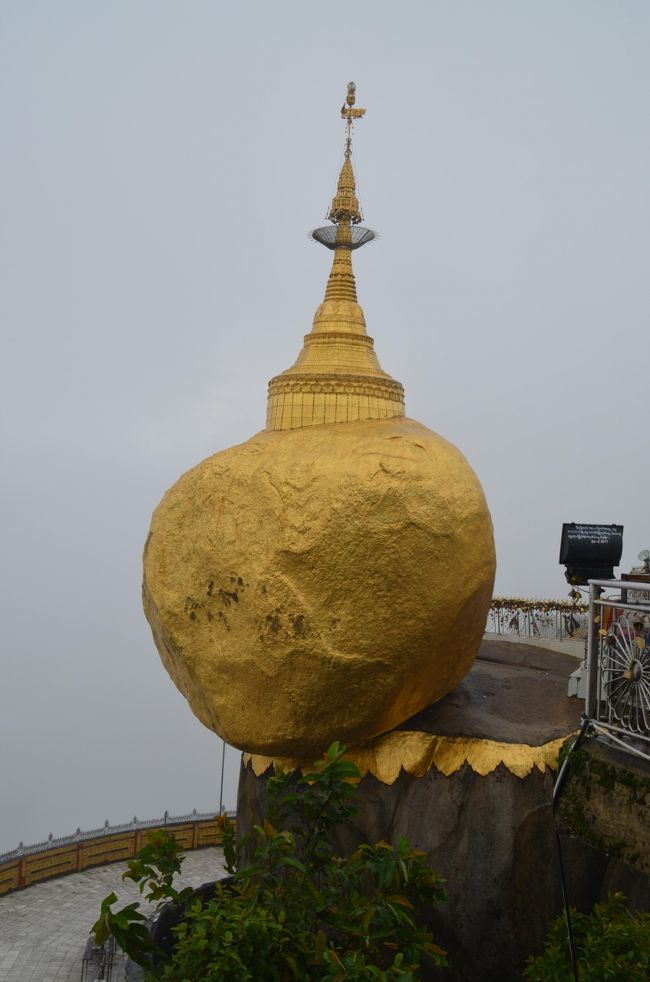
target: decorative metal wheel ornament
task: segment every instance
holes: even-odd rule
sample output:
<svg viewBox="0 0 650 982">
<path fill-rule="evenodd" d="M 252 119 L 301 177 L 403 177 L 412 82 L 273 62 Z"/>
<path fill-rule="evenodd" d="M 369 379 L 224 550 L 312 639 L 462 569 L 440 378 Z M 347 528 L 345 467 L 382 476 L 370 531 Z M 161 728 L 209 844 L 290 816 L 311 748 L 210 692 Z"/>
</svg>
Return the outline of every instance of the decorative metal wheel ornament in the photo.
<svg viewBox="0 0 650 982">
<path fill-rule="evenodd" d="M 606 700 L 612 721 L 616 721 L 630 731 L 646 735 L 650 735 L 650 649 L 646 635 L 647 627 L 644 623 L 623 615 L 612 623 L 601 643 L 601 666 L 603 694 Z"/>
</svg>

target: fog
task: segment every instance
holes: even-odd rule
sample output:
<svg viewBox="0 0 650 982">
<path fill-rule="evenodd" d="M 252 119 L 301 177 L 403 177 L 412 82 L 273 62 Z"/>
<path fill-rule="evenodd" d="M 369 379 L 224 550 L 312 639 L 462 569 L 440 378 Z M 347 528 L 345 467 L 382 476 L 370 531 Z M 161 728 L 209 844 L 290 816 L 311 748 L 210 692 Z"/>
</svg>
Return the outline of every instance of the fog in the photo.
<svg viewBox="0 0 650 982">
<path fill-rule="evenodd" d="M 178 476 L 207 455 L 248 438 L 264 426 L 267 380 L 293 363 L 322 296 L 331 257 L 304 234 L 322 222 L 341 162 L 344 132 L 338 113 L 350 78 L 368 115 L 355 128 L 354 161 L 366 223 L 380 232 L 380 241 L 354 255 L 359 297 L 383 367 L 406 387 L 407 413 L 459 445 L 480 477 L 492 512 L 498 553 L 497 594 L 560 597 L 568 591 L 557 560 L 562 521 L 624 524 L 623 571 L 650 545 L 648 419 L 650 5 L 644 2 L 468 2 L 226 3 L 204 0 L 93 3 L 6 0 L 0 7 L 1 384 L 2 670 L 0 685 L 0 851 L 76 828 L 219 806 L 220 743 L 197 721 L 161 666 L 140 604 L 141 554 L 152 510 Z M 234 805 L 238 754 L 229 751 L 224 804 Z"/>
</svg>

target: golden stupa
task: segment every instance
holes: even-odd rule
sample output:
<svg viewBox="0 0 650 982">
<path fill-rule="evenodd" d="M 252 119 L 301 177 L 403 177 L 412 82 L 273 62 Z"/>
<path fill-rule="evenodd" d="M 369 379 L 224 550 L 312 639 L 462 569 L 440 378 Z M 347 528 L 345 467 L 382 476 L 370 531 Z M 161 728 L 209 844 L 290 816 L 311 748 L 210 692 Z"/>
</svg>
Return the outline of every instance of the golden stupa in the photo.
<svg viewBox="0 0 650 982">
<path fill-rule="evenodd" d="M 356 107 L 352 82 L 341 114 L 346 123 L 345 156 L 329 215 L 332 225 L 315 231 L 312 236 L 335 252 L 324 298 L 294 366 L 270 381 L 266 429 L 240 445 L 215 454 L 181 477 L 166 494 L 154 514 L 144 556 L 143 604 L 163 663 L 198 718 L 230 744 L 256 754 L 305 756 L 320 751 L 336 738 L 352 747 L 391 729 L 453 689 L 468 671 L 479 647 L 492 594 L 495 561 L 491 521 L 480 483 L 460 452 L 441 437 L 404 415 L 404 389 L 381 368 L 357 298 L 351 252 L 374 236 L 362 227 L 351 159 L 352 123 L 366 112 Z"/>
</svg>

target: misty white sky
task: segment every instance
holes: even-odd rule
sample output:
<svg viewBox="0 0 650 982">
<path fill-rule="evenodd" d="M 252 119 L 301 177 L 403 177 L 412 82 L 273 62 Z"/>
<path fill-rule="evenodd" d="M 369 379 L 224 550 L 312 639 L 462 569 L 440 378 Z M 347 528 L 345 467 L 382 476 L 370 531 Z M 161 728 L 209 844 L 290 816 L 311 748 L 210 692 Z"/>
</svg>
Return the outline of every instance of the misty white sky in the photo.
<svg viewBox="0 0 650 982">
<path fill-rule="evenodd" d="M 304 235 L 322 222 L 341 159 L 344 128 L 337 114 L 351 78 L 368 116 L 356 127 L 354 160 L 367 224 L 381 232 L 381 241 L 354 255 L 359 295 L 382 365 L 406 387 L 407 413 L 459 445 L 481 478 L 494 519 L 498 558 L 497 593 L 561 597 L 567 590 L 557 562 L 562 521 L 624 523 L 624 570 L 650 542 L 648 417 L 650 4 L 643 0 L 475 0 L 281 2 L 4 0 L 0 5 L 1 512 L 0 850 L 77 827 L 216 806 L 220 757 L 217 739 L 196 721 L 162 668 L 140 607 L 141 553 L 151 512 L 168 486 L 197 461 L 263 428 L 267 379 L 292 364 L 323 293 L 331 256 Z M 237 762 L 234 752 L 226 787 L 232 806 Z"/>
</svg>

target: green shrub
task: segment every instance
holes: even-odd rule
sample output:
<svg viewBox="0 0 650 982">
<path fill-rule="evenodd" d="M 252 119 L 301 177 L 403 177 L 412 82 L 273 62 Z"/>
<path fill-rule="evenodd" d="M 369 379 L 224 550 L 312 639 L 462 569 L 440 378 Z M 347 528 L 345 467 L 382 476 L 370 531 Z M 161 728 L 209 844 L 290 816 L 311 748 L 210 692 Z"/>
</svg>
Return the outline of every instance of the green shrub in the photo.
<svg viewBox="0 0 650 982">
<path fill-rule="evenodd" d="M 572 912 L 573 930 L 577 951 L 580 982 L 647 982 L 650 977 L 650 913 L 631 914 L 626 907 L 623 895 L 617 892 L 605 902 L 596 905 L 590 915 Z M 544 952 L 538 956 L 529 958 L 524 975 L 527 982 L 573 982 L 564 915 L 554 920 L 550 927 Z"/>
<path fill-rule="evenodd" d="M 233 880 L 231 887 L 218 887 L 215 901 L 194 904 L 177 930 L 178 942 L 172 958 L 159 977 L 166 982 L 184 982 L 189 979 L 270 982 L 277 980 L 416 979 L 425 960 L 444 965 L 444 953 L 434 942 L 428 929 L 418 923 L 416 913 L 445 899 L 440 879 L 426 864 L 424 855 L 411 848 L 403 838 L 395 848 L 384 842 L 360 846 L 349 859 L 336 855 L 333 838 L 336 827 L 354 814 L 359 772 L 354 764 L 343 759 L 343 749 L 334 743 L 314 771 L 296 780 L 289 774 L 280 774 L 268 780 L 269 819 L 235 846 L 233 826 L 224 818 L 224 856 Z M 253 863 L 242 865 L 242 852 L 253 846 Z"/>
<path fill-rule="evenodd" d="M 354 814 L 359 772 L 354 764 L 343 759 L 344 748 L 335 743 L 311 773 L 298 778 L 287 772 L 268 780 L 269 819 L 236 844 L 232 823 L 222 817 L 224 857 L 232 879 L 228 885 L 217 884 L 214 901 L 192 903 L 175 929 L 177 942 L 170 960 L 154 971 L 151 952 L 141 945 L 142 924 L 134 923 L 135 938 L 115 935 L 117 942 L 149 968 L 148 979 L 163 982 L 227 982 L 303 980 L 338 982 L 345 980 L 418 980 L 424 964 L 446 965 L 445 952 L 436 945 L 422 918 L 445 897 L 441 879 L 426 863 L 426 855 L 412 848 L 402 837 L 395 848 L 386 843 L 363 844 L 348 858 L 337 855 L 333 842 L 336 827 Z M 160 875 L 151 875 L 147 881 L 156 898 L 161 888 Z M 107 923 L 100 921 L 109 931 L 117 926 L 120 911 Z M 253 861 L 244 866 L 242 855 L 250 851 Z"/>
<path fill-rule="evenodd" d="M 127 862 L 127 869 L 122 875 L 122 880 L 130 880 L 138 884 L 140 893 L 158 910 L 164 905 L 173 903 L 182 909 L 193 890 L 189 887 L 179 892 L 173 887 L 173 877 L 180 872 L 183 859 L 180 845 L 172 834 L 163 828 L 147 832 L 145 844 L 132 860 Z M 111 908 L 118 898 L 114 892 L 102 900 L 99 917 L 91 929 L 97 944 L 101 945 L 112 935 L 120 948 L 135 962 L 147 968 L 152 967 L 154 955 L 160 954 L 143 922 L 147 919 L 139 910 L 139 902 L 134 902 L 116 912 Z"/>
</svg>

